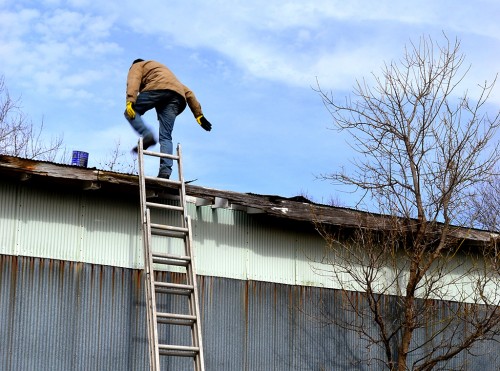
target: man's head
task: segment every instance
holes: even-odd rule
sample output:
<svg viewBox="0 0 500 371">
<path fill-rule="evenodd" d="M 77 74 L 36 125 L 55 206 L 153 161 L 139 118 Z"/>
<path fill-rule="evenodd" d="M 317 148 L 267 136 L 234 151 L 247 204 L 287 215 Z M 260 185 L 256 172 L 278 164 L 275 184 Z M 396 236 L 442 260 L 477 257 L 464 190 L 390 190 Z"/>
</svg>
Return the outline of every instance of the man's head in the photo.
<svg viewBox="0 0 500 371">
<path fill-rule="evenodd" d="M 138 59 L 134 60 L 132 64 L 139 63 L 137 62 L 142 62 L 145 60 L 141 59 Z"/>
</svg>

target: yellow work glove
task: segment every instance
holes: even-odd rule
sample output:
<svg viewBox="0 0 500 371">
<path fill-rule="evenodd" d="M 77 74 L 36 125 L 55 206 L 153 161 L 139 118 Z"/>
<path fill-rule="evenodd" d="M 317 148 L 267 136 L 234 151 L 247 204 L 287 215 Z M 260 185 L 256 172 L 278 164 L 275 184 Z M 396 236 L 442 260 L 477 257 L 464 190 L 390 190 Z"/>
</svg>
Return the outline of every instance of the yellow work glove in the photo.
<svg viewBox="0 0 500 371">
<path fill-rule="evenodd" d="M 127 101 L 126 104 L 126 108 L 125 112 L 127 116 L 131 119 L 134 119 L 136 114 L 133 108 L 133 103 L 129 101 Z"/>
<path fill-rule="evenodd" d="M 212 126 L 210 122 L 202 115 L 201 115 L 196 118 L 196 119 L 198 123 L 204 130 L 209 131 L 211 130 Z"/>
</svg>

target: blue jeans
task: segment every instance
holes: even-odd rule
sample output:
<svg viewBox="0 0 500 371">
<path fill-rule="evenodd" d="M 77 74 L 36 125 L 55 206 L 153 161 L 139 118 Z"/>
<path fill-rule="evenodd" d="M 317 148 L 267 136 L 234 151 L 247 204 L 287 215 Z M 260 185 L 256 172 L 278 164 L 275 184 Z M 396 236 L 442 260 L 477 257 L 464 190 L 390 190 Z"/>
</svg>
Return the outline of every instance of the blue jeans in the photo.
<svg viewBox="0 0 500 371">
<path fill-rule="evenodd" d="M 141 116 L 151 109 L 155 108 L 159 122 L 159 133 L 160 153 L 173 154 L 172 133 L 175 120 L 178 115 L 183 112 L 186 106 L 186 100 L 179 94 L 170 90 L 153 90 L 151 91 L 144 91 L 139 94 L 133 107 L 136 113 L 135 118 L 131 119 L 124 113 L 127 120 L 138 134 L 143 137 L 147 135 L 153 135 L 152 131 L 145 124 Z M 159 173 L 171 175 L 172 170 L 172 165 L 173 161 L 171 159 L 161 158 Z"/>
</svg>

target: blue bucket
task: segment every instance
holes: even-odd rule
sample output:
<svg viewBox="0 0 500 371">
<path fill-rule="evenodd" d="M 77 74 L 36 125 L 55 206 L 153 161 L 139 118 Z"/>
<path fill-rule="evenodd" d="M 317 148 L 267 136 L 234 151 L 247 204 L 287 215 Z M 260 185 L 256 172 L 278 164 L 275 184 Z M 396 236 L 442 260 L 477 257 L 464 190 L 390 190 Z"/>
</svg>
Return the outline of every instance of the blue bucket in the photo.
<svg viewBox="0 0 500 371">
<path fill-rule="evenodd" d="M 73 151 L 72 154 L 72 160 L 71 165 L 82 167 L 87 167 L 88 159 L 89 154 L 87 152 L 79 151 Z"/>
</svg>

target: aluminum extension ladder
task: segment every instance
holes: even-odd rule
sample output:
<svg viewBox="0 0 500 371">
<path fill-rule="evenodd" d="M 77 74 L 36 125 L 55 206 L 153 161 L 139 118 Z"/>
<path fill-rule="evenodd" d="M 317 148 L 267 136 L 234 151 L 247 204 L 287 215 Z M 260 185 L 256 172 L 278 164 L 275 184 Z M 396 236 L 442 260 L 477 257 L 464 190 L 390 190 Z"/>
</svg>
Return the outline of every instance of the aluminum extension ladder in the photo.
<svg viewBox="0 0 500 371">
<path fill-rule="evenodd" d="M 181 154 L 181 146 L 177 145 L 177 155 L 172 155 L 143 150 L 142 138 L 139 138 L 138 148 L 139 181 L 144 253 L 144 265 L 146 284 L 147 328 L 148 332 L 150 371 L 160 371 L 160 356 L 193 357 L 195 371 L 204 371 L 204 364 L 199 306 L 197 285 L 193 251 L 191 221 L 186 210 L 186 203 L 185 184 L 182 171 Z M 145 176 L 144 169 L 144 156 L 152 156 L 162 158 L 169 158 L 177 163 L 179 180 L 174 180 Z M 158 324 L 173 326 L 190 326 L 191 346 L 175 344 L 159 344 Z M 146 181 L 162 185 L 166 185 L 178 190 L 179 200 L 178 206 L 156 203 L 147 201 L 146 186 Z M 158 312 L 156 295 L 178 295 L 187 296 L 189 313 L 185 314 Z M 184 255 L 176 255 L 152 251 L 152 235 L 161 236 L 165 238 L 178 238 L 184 241 Z M 161 266 L 171 266 L 184 267 L 186 280 L 186 284 L 173 283 L 160 281 L 155 279 L 155 268 Z M 151 223 L 151 209 L 171 210 L 180 214 L 180 226 L 173 226 Z"/>
</svg>

